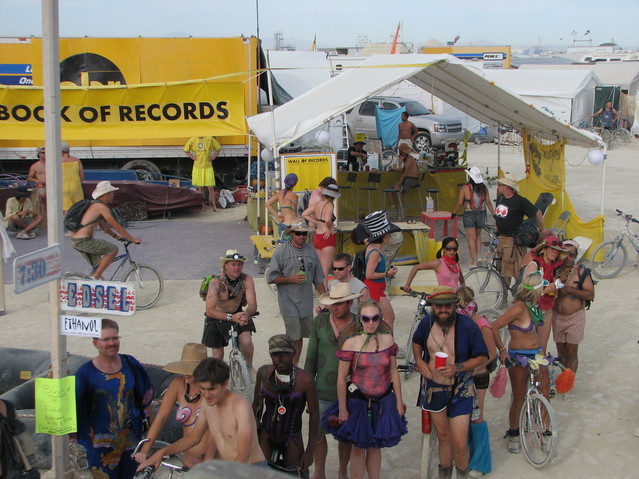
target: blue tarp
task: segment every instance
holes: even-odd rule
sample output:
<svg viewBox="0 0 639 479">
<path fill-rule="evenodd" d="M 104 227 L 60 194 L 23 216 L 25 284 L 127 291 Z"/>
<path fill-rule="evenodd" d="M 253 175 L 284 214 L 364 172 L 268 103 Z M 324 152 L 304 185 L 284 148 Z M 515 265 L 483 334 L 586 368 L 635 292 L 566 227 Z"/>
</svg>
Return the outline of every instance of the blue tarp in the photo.
<svg viewBox="0 0 639 479">
<path fill-rule="evenodd" d="M 376 105 L 376 124 L 378 136 L 381 140 L 382 144 L 392 148 L 396 148 L 398 141 L 399 129 L 399 125 L 401 121 L 401 114 L 406 111 L 405 107 L 392 110 L 381 109 Z"/>
</svg>

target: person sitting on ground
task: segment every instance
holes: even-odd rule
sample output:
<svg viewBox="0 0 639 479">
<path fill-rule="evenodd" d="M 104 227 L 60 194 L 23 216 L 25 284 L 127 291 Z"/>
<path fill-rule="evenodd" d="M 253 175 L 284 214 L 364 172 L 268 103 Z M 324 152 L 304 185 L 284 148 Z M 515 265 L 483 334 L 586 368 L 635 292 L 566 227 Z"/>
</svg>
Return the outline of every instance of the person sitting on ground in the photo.
<svg viewBox="0 0 639 479">
<path fill-rule="evenodd" d="M 174 405 L 177 405 L 176 420 L 183 425 L 182 432 L 184 437 L 192 433 L 200 415 L 200 411 L 205 402 L 198 387 L 193 382 L 193 371 L 200 361 L 208 356 L 204 344 L 188 343 L 184 345 L 181 360 L 167 364 L 163 370 L 180 375 L 172 380 L 162 398 L 162 403 L 152 424 L 146 435 L 147 440 L 135 457 L 136 461 L 140 463 L 147 459 L 150 450 L 163 428 L 172 412 Z M 185 467 L 191 468 L 204 460 L 212 459 L 214 448 L 210 434 L 207 429 L 202 440 L 193 447 L 185 451 L 183 455 L 183 463 Z"/>
<path fill-rule="evenodd" d="M 34 207 L 30 198 L 31 194 L 29 190 L 24 186 L 19 186 L 14 197 L 7 200 L 5 211 L 4 222 L 5 228 L 18 231 L 16 238 L 21 239 L 33 239 L 36 235 L 35 230 L 43 220 L 42 216 L 38 214 Z"/>
<path fill-rule="evenodd" d="M 298 182 L 298 176 L 294 173 L 288 173 L 284 179 L 284 188 L 280 190 L 267 201 L 266 206 L 269 211 L 278 222 L 278 231 L 281 242 L 291 240 L 290 235 L 283 235 L 284 230 L 290 227 L 297 220 L 298 196 L 294 193 L 293 189 Z M 279 213 L 274 208 L 275 202 L 279 205 Z"/>
<path fill-rule="evenodd" d="M 474 298 L 474 292 L 471 287 L 463 286 L 457 289 L 456 294 L 459 300 L 456 312 L 471 317 L 480 329 L 489 354 L 485 362 L 474 369 L 474 379 L 477 401 L 479 405 L 479 418 L 470 421 L 470 429 L 469 448 L 471 452 L 469 464 L 469 478 L 481 477 L 491 472 L 492 468 L 492 460 L 490 446 L 488 426 L 483 416 L 485 398 L 490 379 L 489 365 L 497 358 L 497 353 L 491 326 L 485 317 L 477 314 L 477 304 Z"/>
<path fill-rule="evenodd" d="M 471 260 L 471 266 L 476 266 L 478 258 L 481 252 L 481 232 L 486 223 L 487 216 L 486 211 L 486 206 L 492 215 L 495 216 L 495 210 L 490 197 L 489 192 L 483 181 L 483 177 L 478 167 L 471 167 L 468 173 L 469 177 L 469 182 L 460 189 L 458 200 L 453 212 L 456 213 L 464 204 L 463 224 L 467 234 L 468 244 Z"/>
<path fill-rule="evenodd" d="M 81 226 L 77 231 L 72 233 L 72 242 L 74 249 L 87 255 L 91 264 L 95 269 L 91 276 L 92 279 L 101 279 L 104 272 L 117 256 L 118 252 L 118 246 L 104 240 L 94 239 L 94 230 L 97 225 L 107 234 L 118 240 L 124 239 L 136 244 L 142 244 L 141 239 L 131 236 L 118 222 L 113 216 L 109 207 L 114 202 L 115 191 L 119 190 L 108 181 L 100 181 L 91 195 L 95 201 L 87 208 L 81 220 Z"/>
<path fill-rule="evenodd" d="M 442 241 L 442 246 L 436 253 L 436 260 L 418 264 L 413 267 L 410 272 L 405 283 L 401 288 L 405 292 L 410 292 L 410 287 L 413 280 L 418 271 L 425 270 L 434 270 L 439 286 L 448 286 L 454 291 L 461 285 L 465 285 L 464 280 L 459 261 L 459 256 L 458 251 L 459 247 L 458 242 L 455 237 L 445 237 Z"/>
<path fill-rule="evenodd" d="M 250 404 L 245 398 L 228 389 L 230 374 L 229 366 L 225 362 L 215 358 L 206 358 L 201 361 L 193 372 L 194 379 L 206 403 L 200 410 L 200 415 L 192 432 L 171 445 L 157 451 L 137 467 L 138 472 L 149 466 L 158 467 L 164 456 L 176 454 L 190 449 L 202 441 L 207 430 L 212 436 L 214 447 L 213 458 L 221 460 L 252 464 L 258 466 L 267 467 L 264 455 L 259 445 L 255 418 Z"/>
<path fill-rule="evenodd" d="M 231 335 L 230 329 L 234 322 L 237 326 L 239 348 L 251 370 L 254 350 L 251 334 L 257 331 L 252 317 L 257 311 L 257 304 L 254 279 L 242 271 L 247 258 L 234 250 L 227 250 L 225 256 L 220 258 L 222 273 L 219 277 L 214 276 L 209 283 L 206 300 L 205 324 L 202 339 L 202 343 L 211 348 L 213 358 L 224 359 L 224 348 L 228 346 Z M 246 310 L 241 309 L 246 305 Z"/>
<path fill-rule="evenodd" d="M 253 410 L 256 415 L 260 445 L 269 464 L 275 469 L 290 473 L 295 476 L 308 478 L 310 466 L 313 462 L 313 455 L 319 424 L 319 408 L 316 388 L 313 379 L 307 372 L 293 364 L 294 348 L 293 340 L 285 334 L 278 334 L 268 339 L 269 353 L 273 364 L 261 366 L 257 374 L 253 405 Z M 309 414 L 308 441 L 305 450 L 302 435 L 302 418 L 307 406 Z"/>
<path fill-rule="evenodd" d="M 525 400 L 528 378 L 528 363 L 522 363 L 518 361 L 519 357 L 533 359 L 543 351 L 539 330 L 544 321 L 544 315 L 538 306 L 544 288 L 548 285 L 548 281 L 544 280 L 540 271 L 536 271 L 525 275 L 515 294 L 515 303 L 492 324 L 493 335 L 501 363 L 514 366 L 508 368 L 512 393 L 512 399 L 509 414 L 509 428 L 506 434 L 508 451 L 512 453 L 519 453 L 521 446 L 519 426 L 520 412 Z M 548 367 L 540 366 L 538 376 L 540 383 L 540 391 L 548 399 L 550 386 Z M 507 349 L 503 343 L 499 331 L 504 326 L 508 327 L 510 339 Z"/>
</svg>

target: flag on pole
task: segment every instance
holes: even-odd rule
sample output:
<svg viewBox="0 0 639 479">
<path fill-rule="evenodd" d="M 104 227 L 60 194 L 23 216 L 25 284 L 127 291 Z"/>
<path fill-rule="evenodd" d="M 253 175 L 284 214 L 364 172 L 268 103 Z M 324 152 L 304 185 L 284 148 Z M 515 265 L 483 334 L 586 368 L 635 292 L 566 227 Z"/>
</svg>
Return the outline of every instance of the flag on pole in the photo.
<svg viewBox="0 0 639 479">
<path fill-rule="evenodd" d="M 311 51 L 316 51 L 316 34 L 315 34 L 313 42 L 312 41 Z"/>
<path fill-rule="evenodd" d="M 401 20 L 398 24 L 391 49 L 390 53 L 392 54 L 396 54 L 397 46 L 398 39 L 401 27 Z"/>
</svg>

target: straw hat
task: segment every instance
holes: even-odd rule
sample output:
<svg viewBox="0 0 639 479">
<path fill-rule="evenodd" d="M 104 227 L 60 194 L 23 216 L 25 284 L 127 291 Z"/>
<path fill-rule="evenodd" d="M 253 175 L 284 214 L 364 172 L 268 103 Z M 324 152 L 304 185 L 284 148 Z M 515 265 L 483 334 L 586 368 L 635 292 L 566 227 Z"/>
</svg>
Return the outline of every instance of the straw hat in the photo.
<svg viewBox="0 0 639 479">
<path fill-rule="evenodd" d="M 385 210 L 381 210 L 370 214 L 364 218 L 363 222 L 369 234 L 369 240 L 374 240 L 387 234 L 401 231 L 401 228 L 394 224 L 388 221 Z"/>
<path fill-rule="evenodd" d="M 513 189 L 514 190 L 518 190 L 519 186 L 517 181 L 514 176 L 510 173 L 505 173 L 504 177 L 502 178 L 498 178 L 498 183 L 509 187 Z"/>
<path fill-rule="evenodd" d="M 284 229 L 283 234 L 289 235 L 296 231 L 299 232 L 312 232 L 316 230 L 311 226 L 307 225 L 302 222 L 298 222 L 300 223 L 295 223 L 290 226 L 291 227 Z"/>
<path fill-rule="evenodd" d="M 93 199 L 97 199 L 104 195 L 114 191 L 117 191 L 119 188 L 112 186 L 109 181 L 100 181 L 97 185 L 95 189 L 92 193 Z"/>
<path fill-rule="evenodd" d="M 483 177 L 479 168 L 477 167 L 472 167 L 468 172 L 468 174 L 474 183 L 479 184 L 479 183 L 483 183 Z"/>
<path fill-rule="evenodd" d="M 226 251 L 226 255 L 220 258 L 220 265 L 223 270 L 225 264 L 230 261 L 240 261 L 244 264 L 247 260 L 247 258 L 239 253 L 236 249 L 230 249 Z"/>
<path fill-rule="evenodd" d="M 322 195 L 323 195 L 335 198 L 340 198 L 341 196 L 338 185 L 334 184 L 330 184 L 332 185 L 329 185 L 323 190 Z"/>
<path fill-rule="evenodd" d="M 427 299 L 427 305 L 442 305 L 455 304 L 459 303 L 459 299 L 454 292 L 441 292 L 430 295 Z"/>
<path fill-rule="evenodd" d="M 329 293 L 325 293 L 319 296 L 319 300 L 320 304 L 325 305 L 330 305 L 338 303 L 342 303 L 351 300 L 359 298 L 361 295 L 361 293 L 353 293 L 351 288 L 350 283 L 336 282 L 331 288 Z"/>
<path fill-rule="evenodd" d="M 535 247 L 532 251 L 540 255 L 545 248 L 549 248 L 554 249 L 560 252 L 560 259 L 565 258 L 569 252 L 568 250 L 564 248 L 561 240 L 557 236 L 551 235 L 545 238 L 542 243 Z"/>
<path fill-rule="evenodd" d="M 204 344 L 196 343 L 186 343 L 183 347 L 182 355 L 180 361 L 172 362 L 164 366 L 163 370 L 174 373 L 184 375 L 192 375 L 194 370 L 201 360 L 207 358 L 207 349 Z"/>
</svg>

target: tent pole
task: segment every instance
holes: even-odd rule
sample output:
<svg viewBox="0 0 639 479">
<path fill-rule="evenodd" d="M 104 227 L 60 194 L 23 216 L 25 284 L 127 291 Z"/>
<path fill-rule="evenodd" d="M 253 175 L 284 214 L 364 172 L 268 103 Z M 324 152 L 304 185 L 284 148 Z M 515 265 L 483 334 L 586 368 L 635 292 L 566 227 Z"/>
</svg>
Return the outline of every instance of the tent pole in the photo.
<svg viewBox="0 0 639 479">
<path fill-rule="evenodd" d="M 279 183 L 279 149 L 276 145 L 276 128 L 274 116 L 275 110 L 273 92 L 273 74 L 270 65 L 270 56 L 268 50 L 266 58 L 268 74 L 267 76 L 269 92 L 269 102 L 271 110 L 272 141 L 271 148 L 274 164 L 274 176 L 276 180 L 276 183 Z M 266 202 L 269 190 L 269 184 L 266 182 L 265 189 L 265 218 L 266 226 L 265 230 L 268 234 L 268 228 L 269 218 L 268 211 L 266 207 Z M 266 176 L 268 177 L 268 166 Z"/>
<path fill-rule="evenodd" d="M 604 202 L 605 196 L 606 174 L 607 151 L 607 145 L 604 144 L 604 152 L 602 166 L 602 181 L 601 192 L 600 211 L 600 215 L 604 216 Z"/>
<path fill-rule="evenodd" d="M 498 166 L 497 177 L 499 177 L 499 173 L 501 168 L 501 160 L 500 156 L 501 150 L 501 136 L 500 132 L 501 128 L 501 124 L 498 124 L 498 144 L 497 142 L 498 147 L 497 156 L 498 162 Z"/>
<path fill-rule="evenodd" d="M 252 55 L 251 40 L 249 37 L 247 45 L 248 51 L 247 51 L 249 67 L 249 71 L 247 75 L 248 88 L 249 94 L 249 115 L 253 115 L 253 88 L 251 84 L 252 76 L 251 72 L 252 68 Z M 250 187 L 250 172 L 252 157 L 252 135 L 247 130 L 248 141 L 247 148 L 248 146 L 247 163 L 247 188 Z"/>
</svg>

